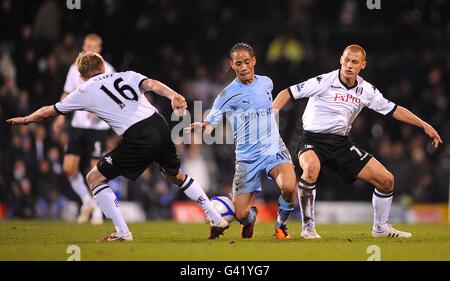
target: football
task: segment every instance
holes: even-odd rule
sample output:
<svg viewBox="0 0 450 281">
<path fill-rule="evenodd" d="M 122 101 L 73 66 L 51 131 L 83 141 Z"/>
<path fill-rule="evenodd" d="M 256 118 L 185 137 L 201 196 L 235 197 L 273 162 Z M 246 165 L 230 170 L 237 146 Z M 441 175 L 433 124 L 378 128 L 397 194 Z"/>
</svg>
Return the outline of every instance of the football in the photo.
<svg viewBox="0 0 450 281">
<path fill-rule="evenodd" d="M 214 207 L 221 215 L 226 221 L 230 223 L 234 220 L 235 216 L 235 209 L 234 205 L 230 199 L 228 197 L 224 196 L 218 196 L 211 198 L 211 202 Z"/>
</svg>

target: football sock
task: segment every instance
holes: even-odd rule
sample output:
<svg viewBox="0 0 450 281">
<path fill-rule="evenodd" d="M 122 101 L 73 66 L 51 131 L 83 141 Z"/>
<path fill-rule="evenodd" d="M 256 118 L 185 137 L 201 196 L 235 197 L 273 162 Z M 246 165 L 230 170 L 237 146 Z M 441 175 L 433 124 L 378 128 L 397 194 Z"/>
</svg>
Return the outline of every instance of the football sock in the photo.
<svg viewBox="0 0 450 281">
<path fill-rule="evenodd" d="M 276 221 L 275 226 L 280 227 L 283 225 L 285 225 L 288 218 L 294 209 L 294 204 L 293 202 L 291 203 L 286 202 L 282 196 L 281 194 L 278 199 L 279 210 Z"/>
<path fill-rule="evenodd" d="M 71 177 L 68 177 L 69 180 L 73 189 L 81 199 L 83 204 L 88 203 L 88 201 L 92 198 L 89 192 L 87 185 L 86 185 L 83 177 L 79 171 L 75 176 Z"/>
<path fill-rule="evenodd" d="M 125 234 L 129 232 L 129 230 L 120 210 L 118 201 L 114 193 L 107 184 L 101 184 L 93 189 L 94 200 L 95 199 L 105 215 L 107 217 L 111 219 L 115 227 L 117 233 Z"/>
<path fill-rule="evenodd" d="M 314 182 L 313 184 L 309 183 L 302 179 L 300 179 L 298 193 L 299 202 L 302 213 L 302 216 L 303 224 L 310 223 L 310 222 L 314 223 L 314 212 L 316 192 L 316 185 Z"/>
<path fill-rule="evenodd" d="M 253 223 L 256 219 L 256 213 L 254 208 L 250 208 L 249 215 L 248 214 L 247 218 L 244 218 L 239 221 L 241 225 L 249 225 Z"/>
<path fill-rule="evenodd" d="M 222 219 L 221 215 L 218 213 L 212 205 L 209 199 L 202 188 L 197 182 L 187 175 L 184 181 L 180 186 L 180 188 L 186 195 L 189 198 L 202 208 L 205 213 L 207 220 L 214 223 L 218 222 Z"/>
<path fill-rule="evenodd" d="M 372 202 L 374 210 L 374 215 L 373 232 L 381 232 L 385 231 L 388 227 L 388 222 L 393 195 L 393 192 L 385 193 L 380 191 L 375 188 L 373 193 Z"/>
</svg>

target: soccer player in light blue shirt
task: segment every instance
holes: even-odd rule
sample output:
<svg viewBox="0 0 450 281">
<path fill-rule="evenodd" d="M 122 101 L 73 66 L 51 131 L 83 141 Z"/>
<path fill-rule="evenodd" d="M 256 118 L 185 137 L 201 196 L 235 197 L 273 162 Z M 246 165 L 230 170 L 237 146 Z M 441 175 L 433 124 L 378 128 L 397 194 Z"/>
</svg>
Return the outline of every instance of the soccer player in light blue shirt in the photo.
<svg viewBox="0 0 450 281">
<path fill-rule="evenodd" d="M 233 201 L 236 208 L 236 218 L 241 224 L 241 238 L 252 238 L 258 209 L 250 206 L 251 202 L 256 192 L 261 192 L 261 174 L 264 174 L 275 180 L 281 191 L 279 202 L 280 208 L 275 226 L 275 237 L 281 240 L 290 239 L 286 226 L 286 222 L 294 207 L 296 184 L 296 176 L 289 152 L 279 134 L 279 130 L 272 111 L 272 96 L 273 84 L 270 78 L 254 74 L 256 59 L 252 47 L 244 43 L 238 43 L 230 51 L 230 65 L 237 77 L 217 96 L 211 111 L 204 121 L 191 124 L 191 129 L 213 127 L 223 121 L 223 115 L 227 116 L 232 128 L 234 141 L 236 148 L 236 161 L 235 174 L 233 182 Z"/>
</svg>

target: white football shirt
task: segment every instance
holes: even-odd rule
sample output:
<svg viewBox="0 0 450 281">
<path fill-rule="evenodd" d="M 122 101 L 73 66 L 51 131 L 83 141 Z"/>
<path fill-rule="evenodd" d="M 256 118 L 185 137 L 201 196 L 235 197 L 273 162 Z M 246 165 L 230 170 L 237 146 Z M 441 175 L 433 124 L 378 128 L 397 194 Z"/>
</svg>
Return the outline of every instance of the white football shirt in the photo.
<svg viewBox="0 0 450 281">
<path fill-rule="evenodd" d="M 102 74 L 95 76 L 90 79 L 77 90 L 71 93 L 63 100 L 55 104 L 55 109 L 60 113 L 65 114 L 73 111 L 82 110 L 90 112 L 94 114 L 109 125 L 118 135 L 122 135 L 132 125 L 153 115 L 158 110 L 152 105 L 151 105 L 140 88 L 141 83 L 148 78 L 141 74 L 131 71 L 108 74 Z"/>
<path fill-rule="evenodd" d="M 329 73 L 323 74 L 287 88 L 293 99 L 309 98 L 305 111 L 302 118 L 304 130 L 316 133 L 323 133 L 347 136 L 351 129 L 354 120 L 365 106 L 381 114 L 386 115 L 394 111 L 396 105 L 392 102 L 383 97 L 379 90 L 359 76 L 357 78 L 357 84 L 349 89 L 340 79 L 338 69 Z"/>
<path fill-rule="evenodd" d="M 108 130 L 109 126 L 105 122 L 101 120 L 91 113 L 84 111 L 76 111 L 73 116 L 71 123 L 71 126 L 75 128 L 89 129 L 102 130 Z M 72 64 L 67 75 L 64 87 L 64 92 L 70 93 L 76 90 L 86 82 L 81 79 L 78 69 L 75 64 Z M 105 73 L 111 73 L 115 72 L 114 68 L 107 62 L 105 60 Z"/>
</svg>

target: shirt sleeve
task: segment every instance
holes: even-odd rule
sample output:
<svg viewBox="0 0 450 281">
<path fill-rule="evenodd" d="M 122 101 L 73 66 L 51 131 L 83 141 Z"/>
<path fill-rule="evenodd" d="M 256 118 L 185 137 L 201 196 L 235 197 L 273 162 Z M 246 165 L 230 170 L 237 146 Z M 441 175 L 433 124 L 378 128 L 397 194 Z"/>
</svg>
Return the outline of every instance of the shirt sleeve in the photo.
<svg viewBox="0 0 450 281">
<path fill-rule="evenodd" d="M 372 98 L 369 102 L 367 106 L 369 108 L 381 114 L 386 115 L 391 114 L 395 109 L 397 107 L 396 104 L 390 101 L 383 97 L 383 96 L 374 86 L 373 88 L 374 90 Z"/>
<path fill-rule="evenodd" d="M 312 97 L 319 94 L 325 89 L 326 89 L 326 85 L 328 76 L 327 74 L 323 74 L 313 78 L 308 79 L 308 80 L 295 85 L 289 87 L 288 90 L 290 95 L 292 99 L 296 99 L 307 98 Z"/>
<path fill-rule="evenodd" d="M 78 110 L 84 110 L 88 111 L 88 105 L 87 101 L 86 96 L 84 93 L 79 90 L 76 90 L 68 95 L 68 96 L 61 101 L 55 104 L 54 107 L 57 112 L 61 114 L 65 114 Z"/>
<path fill-rule="evenodd" d="M 273 82 L 269 77 L 268 79 L 267 86 L 267 90 L 271 93 L 273 90 Z"/>
<path fill-rule="evenodd" d="M 139 89 L 141 89 L 141 86 L 142 82 L 150 78 L 148 78 L 148 77 L 144 75 L 137 72 L 131 71 L 130 72 L 132 76 L 133 74 L 133 79 L 134 83 L 136 83 L 137 84 Z"/>
<path fill-rule="evenodd" d="M 224 114 L 229 110 L 232 109 L 232 103 L 233 97 L 237 95 L 237 94 L 232 96 L 223 94 L 223 91 L 222 93 L 218 95 L 214 102 L 214 103 L 210 112 L 204 120 L 206 122 L 210 123 L 213 127 L 217 125 L 223 118 Z"/>
<path fill-rule="evenodd" d="M 69 93 L 70 93 L 76 90 L 77 88 L 77 83 L 76 79 L 80 79 L 79 76 L 79 74 L 76 68 L 76 67 L 71 66 L 67 75 L 66 80 L 64 86 L 64 92 Z"/>
</svg>

